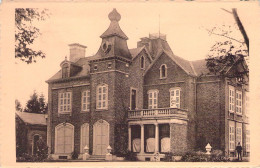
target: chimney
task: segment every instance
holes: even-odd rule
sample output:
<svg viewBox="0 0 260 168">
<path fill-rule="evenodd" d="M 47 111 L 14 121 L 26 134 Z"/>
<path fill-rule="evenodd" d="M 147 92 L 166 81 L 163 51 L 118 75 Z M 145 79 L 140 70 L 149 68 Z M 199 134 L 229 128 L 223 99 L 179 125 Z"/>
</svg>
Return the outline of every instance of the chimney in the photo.
<svg viewBox="0 0 260 168">
<path fill-rule="evenodd" d="M 87 47 L 78 43 L 72 43 L 74 44 L 69 44 L 70 50 L 70 54 L 69 61 L 74 62 L 78 61 L 80 58 L 84 58 L 85 56 L 85 48 L 87 48 Z"/>
</svg>

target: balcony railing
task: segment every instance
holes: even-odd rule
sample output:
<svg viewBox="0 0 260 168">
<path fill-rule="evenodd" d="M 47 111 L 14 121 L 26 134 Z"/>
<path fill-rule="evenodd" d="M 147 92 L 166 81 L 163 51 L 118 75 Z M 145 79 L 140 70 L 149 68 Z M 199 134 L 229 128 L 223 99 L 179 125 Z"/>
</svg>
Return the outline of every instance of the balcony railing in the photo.
<svg viewBox="0 0 260 168">
<path fill-rule="evenodd" d="M 187 110 L 180 109 L 174 108 L 159 108 L 157 109 L 146 109 L 136 110 L 132 110 L 128 112 L 128 117 L 129 119 L 146 118 L 151 118 L 168 117 L 172 117 L 185 118 L 183 119 L 187 118 Z"/>
</svg>

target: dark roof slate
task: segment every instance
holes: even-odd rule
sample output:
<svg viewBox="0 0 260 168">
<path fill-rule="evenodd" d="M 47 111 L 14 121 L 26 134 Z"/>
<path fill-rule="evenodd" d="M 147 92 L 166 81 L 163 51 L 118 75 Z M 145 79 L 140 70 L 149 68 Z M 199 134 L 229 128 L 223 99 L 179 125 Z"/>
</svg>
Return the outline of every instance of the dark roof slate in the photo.
<svg viewBox="0 0 260 168">
<path fill-rule="evenodd" d="M 32 113 L 22 112 L 16 111 L 16 115 L 19 116 L 20 119 L 25 123 L 33 125 L 47 125 L 45 116 L 44 114 L 40 114 Z"/>
</svg>

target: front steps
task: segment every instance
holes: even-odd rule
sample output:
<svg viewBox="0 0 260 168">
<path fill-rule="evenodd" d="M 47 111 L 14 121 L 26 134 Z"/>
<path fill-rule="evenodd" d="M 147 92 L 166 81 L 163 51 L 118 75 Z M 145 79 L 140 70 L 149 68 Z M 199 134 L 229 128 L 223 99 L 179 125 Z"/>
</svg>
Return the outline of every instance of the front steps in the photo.
<svg viewBox="0 0 260 168">
<path fill-rule="evenodd" d="M 95 162 L 100 162 L 105 161 L 105 155 L 90 155 L 90 157 L 86 160 L 84 161 Z"/>
</svg>

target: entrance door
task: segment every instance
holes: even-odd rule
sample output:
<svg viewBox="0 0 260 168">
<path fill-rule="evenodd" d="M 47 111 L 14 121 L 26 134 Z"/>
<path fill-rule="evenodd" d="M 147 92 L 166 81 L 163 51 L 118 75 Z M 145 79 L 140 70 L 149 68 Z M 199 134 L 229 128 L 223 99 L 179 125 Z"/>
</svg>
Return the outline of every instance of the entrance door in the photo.
<svg viewBox="0 0 260 168">
<path fill-rule="evenodd" d="M 96 155 L 105 155 L 107 152 L 107 148 L 109 145 L 109 123 L 103 120 L 98 120 L 94 125 L 94 143 L 94 147 L 93 154 Z"/>
</svg>

